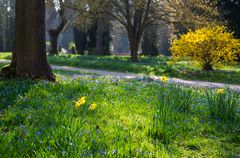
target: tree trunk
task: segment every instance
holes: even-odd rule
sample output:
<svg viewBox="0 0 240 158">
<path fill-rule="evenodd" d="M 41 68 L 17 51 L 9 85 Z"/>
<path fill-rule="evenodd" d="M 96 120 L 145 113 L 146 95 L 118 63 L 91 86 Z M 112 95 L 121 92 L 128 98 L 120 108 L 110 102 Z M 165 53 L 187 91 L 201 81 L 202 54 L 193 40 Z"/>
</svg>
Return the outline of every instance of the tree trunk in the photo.
<svg viewBox="0 0 240 158">
<path fill-rule="evenodd" d="M 88 29 L 87 34 L 87 40 L 88 38 L 86 46 L 88 53 L 88 55 L 95 55 L 96 45 L 96 37 L 98 25 L 98 23 L 96 19 L 94 19 L 90 28 Z"/>
<path fill-rule="evenodd" d="M 203 65 L 203 70 L 206 71 L 212 71 L 213 69 L 213 67 L 211 63 L 207 62 L 206 61 Z"/>
<path fill-rule="evenodd" d="M 0 14 L 0 52 L 3 52 L 3 32 L 2 21 L 2 17 Z"/>
<path fill-rule="evenodd" d="M 130 41 L 130 45 L 131 57 L 131 61 L 133 62 L 137 62 L 138 60 L 138 54 L 137 56 L 138 51 L 138 47 L 135 42 L 132 42 L 132 45 Z"/>
<path fill-rule="evenodd" d="M 143 35 L 143 38 L 141 46 L 142 50 L 142 54 L 148 56 L 157 56 L 159 55 L 158 44 L 159 38 L 158 40 L 158 35 L 157 28 L 154 26 L 149 26 L 145 31 Z"/>
<path fill-rule="evenodd" d="M 138 52 L 141 38 L 140 40 L 133 31 L 129 30 L 128 31 L 128 35 L 130 47 L 131 55 L 131 61 L 133 62 L 137 62 L 138 60 Z"/>
<path fill-rule="evenodd" d="M 74 37 L 76 48 L 78 54 L 84 55 L 85 49 L 86 51 L 86 47 L 87 37 L 86 32 L 84 32 L 80 30 L 76 27 L 74 27 Z"/>
<path fill-rule="evenodd" d="M 50 48 L 49 53 L 52 55 L 58 54 L 58 46 L 57 48 L 59 34 L 61 33 L 64 28 L 65 24 L 66 24 L 66 20 L 65 19 L 64 21 L 62 17 L 62 22 L 61 23 L 58 27 L 57 29 L 52 29 L 48 30 L 48 31 L 50 38 Z"/>
<path fill-rule="evenodd" d="M 103 49 L 103 41 L 104 29 L 104 25 L 101 19 L 99 19 L 98 22 L 97 32 L 96 39 L 96 50 L 95 54 L 98 55 L 102 55 L 104 54 Z"/>
<path fill-rule="evenodd" d="M 58 12 L 60 16 L 62 21 L 61 22 L 59 26 L 55 29 L 52 29 L 48 30 L 48 31 L 50 38 L 50 49 L 49 53 L 52 55 L 58 54 L 58 39 L 59 35 L 63 30 L 66 24 L 67 24 L 67 20 L 64 16 L 65 10 L 63 5 L 61 1 L 60 4 L 60 8 L 59 12 Z"/>
<path fill-rule="evenodd" d="M 49 33 L 50 41 L 50 47 L 49 52 L 51 55 L 58 54 L 57 44 L 58 40 L 59 32 L 58 32 L 54 30 L 49 30 L 48 33 Z"/>
<path fill-rule="evenodd" d="M 11 74 L 17 77 L 39 79 L 44 79 L 54 81 L 55 79 L 50 66 L 47 61 L 45 41 L 45 0 L 16 0 L 16 23 L 15 40 L 14 45 L 15 43 L 15 49 L 13 53 L 12 63 L 11 63 L 10 67 L 4 69 L 2 72 L 5 76 Z"/>
<path fill-rule="evenodd" d="M 14 21 L 15 19 L 12 17 L 8 17 L 6 28 L 6 45 L 5 49 L 7 49 L 4 51 L 8 52 L 12 52 L 13 50 L 13 42 L 14 38 L 13 40 L 15 30 L 14 29 L 14 24 L 15 26 Z"/>
</svg>

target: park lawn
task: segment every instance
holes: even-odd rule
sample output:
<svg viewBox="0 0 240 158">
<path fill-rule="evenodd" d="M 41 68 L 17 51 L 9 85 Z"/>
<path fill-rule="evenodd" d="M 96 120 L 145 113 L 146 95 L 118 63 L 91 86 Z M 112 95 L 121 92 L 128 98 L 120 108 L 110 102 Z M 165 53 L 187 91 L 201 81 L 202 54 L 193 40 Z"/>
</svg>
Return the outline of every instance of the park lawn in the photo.
<svg viewBox="0 0 240 158">
<path fill-rule="evenodd" d="M 139 62 L 135 63 L 131 62 L 129 56 L 82 56 L 78 55 L 62 54 L 63 55 L 48 56 L 48 60 L 51 64 L 76 67 L 96 69 L 113 71 L 126 72 L 137 73 L 146 75 L 150 75 L 165 76 L 179 78 L 189 80 L 197 80 L 213 82 L 218 82 L 232 84 L 240 84 L 240 64 L 233 66 L 227 66 L 220 68 L 218 68 L 214 71 L 208 72 L 202 71 L 200 67 L 196 63 L 192 62 L 182 61 L 178 62 L 174 61 L 169 57 L 165 57 L 161 56 L 157 57 L 140 57 Z M 11 59 L 11 53 L 0 53 L 0 59 Z"/>
<path fill-rule="evenodd" d="M 184 87 L 159 81 L 153 82 L 147 79 L 124 80 L 120 80 L 109 78 L 85 77 L 62 71 L 57 72 L 57 82 L 53 83 L 44 81 L 38 81 L 15 79 L 0 80 L 0 105 L 1 109 L 0 118 L 0 141 L 1 145 L 0 152 L 0 157 L 119 157 L 212 157 L 236 157 L 240 156 L 240 115 L 239 102 L 240 94 L 226 90 L 222 93 L 216 89 L 197 89 Z M 86 97 L 86 102 L 78 107 L 75 106 L 80 97 Z M 96 103 L 96 109 L 89 110 L 90 105 Z"/>
</svg>

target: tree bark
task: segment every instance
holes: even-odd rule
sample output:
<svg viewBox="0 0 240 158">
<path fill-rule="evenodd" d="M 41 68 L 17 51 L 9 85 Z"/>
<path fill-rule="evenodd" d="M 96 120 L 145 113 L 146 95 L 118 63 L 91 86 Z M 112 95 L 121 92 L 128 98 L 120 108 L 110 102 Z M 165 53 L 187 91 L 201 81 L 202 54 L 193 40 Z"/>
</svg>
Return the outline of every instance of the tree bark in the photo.
<svg viewBox="0 0 240 158">
<path fill-rule="evenodd" d="M 10 67 L 4 68 L 1 73 L 6 76 L 13 75 L 16 77 L 28 78 L 39 79 L 44 79 L 54 81 L 55 79 L 54 75 L 52 74 L 52 70 L 50 66 L 47 61 L 45 41 L 45 0 L 16 0 L 16 23 L 15 40 L 14 45 L 15 43 L 15 49 L 13 55 L 12 61 Z"/>
</svg>

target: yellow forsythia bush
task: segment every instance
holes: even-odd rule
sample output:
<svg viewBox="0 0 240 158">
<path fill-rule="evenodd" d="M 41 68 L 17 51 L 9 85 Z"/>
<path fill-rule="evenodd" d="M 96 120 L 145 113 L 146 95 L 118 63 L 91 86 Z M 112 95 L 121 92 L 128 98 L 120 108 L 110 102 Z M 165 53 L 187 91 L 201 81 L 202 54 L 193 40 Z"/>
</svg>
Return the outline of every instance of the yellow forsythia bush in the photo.
<svg viewBox="0 0 240 158">
<path fill-rule="evenodd" d="M 196 31 L 191 31 L 186 34 L 181 35 L 179 39 L 173 40 L 172 45 L 170 49 L 175 59 L 184 59 L 196 61 L 202 66 L 203 70 L 213 70 L 213 66 L 217 65 L 228 64 L 234 64 L 237 59 L 240 52 L 240 40 L 234 38 L 233 33 L 228 32 L 224 26 L 217 26 L 212 28 L 208 27 L 204 28 L 195 30 Z"/>
</svg>

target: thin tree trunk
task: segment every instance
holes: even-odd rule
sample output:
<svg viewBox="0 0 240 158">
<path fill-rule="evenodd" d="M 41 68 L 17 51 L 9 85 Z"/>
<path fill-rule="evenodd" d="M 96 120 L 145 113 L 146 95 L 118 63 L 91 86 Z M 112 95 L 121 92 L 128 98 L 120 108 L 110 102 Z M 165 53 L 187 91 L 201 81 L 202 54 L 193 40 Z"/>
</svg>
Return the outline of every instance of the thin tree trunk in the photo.
<svg viewBox="0 0 240 158">
<path fill-rule="evenodd" d="M 3 52 L 3 30 L 2 21 L 2 17 L 0 14 L 0 52 Z"/>
<path fill-rule="evenodd" d="M 95 54 L 98 55 L 102 55 L 104 54 L 103 49 L 103 40 L 104 36 L 103 38 L 104 32 L 104 25 L 101 19 L 98 20 L 98 25 L 96 39 L 96 50 Z"/>
<path fill-rule="evenodd" d="M 132 40 L 129 40 L 133 42 L 130 42 L 130 46 L 131 56 L 131 61 L 133 62 L 137 62 L 138 60 L 137 56 L 138 50 L 137 45 L 136 47 L 136 43 L 133 38 Z"/>
<path fill-rule="evenodd" d="M 54 81 L 55 79 L 50 66 L 47 61 L 45 41 L 45 0 L 16 0 L 16 19 L 15 44 L 15 49 L 13 55 L 11 66 L 2 70 L 2 74 L 8 75 L 10 74 L 4 73 L 7 71 L 14 75 L 18 77 L 38 79 L 44 79 Z"/>
<path fill-rule="evenodd" d="M 58 40 L 59 32 L 57 32 L 54 30 L 49 30 L 48 33 L 49 33 L 50 41 L 50 48 L 49 52 L 51 55 L 58 54 L 57 44 Z"/>
<path fill-rule="evenodd" d="M 78 54 L 84 55 L 85 49 L 86 51 L 86 47 L 87 37 L 86 32 L 84 32 L 80 30 L 76 27 L 74 27 L 74 37 L 76 48 Z"/>
<path fill-rule="evenodd" d="M 131 61 L 133 62 L 137 62 L 138 60 L 138 52 L 140 43 L 140 39 L 138 39 L 138 38 L 134 32 L 130 30 L 128 30 L 128 35 L 130 47 L 131 55 Z"/>
<path fill-rule="evenodd" d="M 205 71 L 212 71 L 213 69 L 213 67 L 211 63 L 207 62 L 205 64 L 204 62 L 203 69 Z"/>
<path fill-rule="evenodd" d="M 57 46 L 58 38 L 60 34 L 63 30 L 66 24 L 67 24 L 67 20 L 64 16 L 65 10 L 63 4 L 62 0 L 61 2 L 60 0 L 60 7 L 61 9 L 59 10 L 59 14 L 61 18 L 62 22 L 61 23 L 56 29 L 52 29 L 48 30 L 48 31 L 50 38 L 50 49 L 49 53 L 53 55 L 56 54 L 58 54 L 58 50 Z"/>
<path fill-rule="evenodd" d="M 62 22 L 58 28 L 54 30 L 55 29 L 51 29 L 48 31 L 50 38 L 50 48 L 49 53 L 52 55 L 58 54 L 58 46 L 57 48 L 58 44 L 58 38 L 63 29 L 65 25 L 65 23 L 63 20 Z"/>
</svg>

